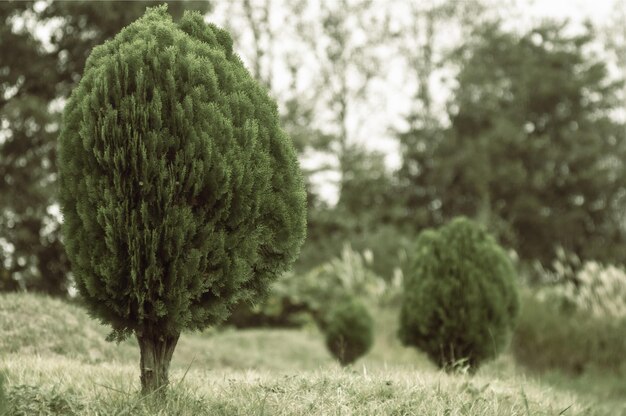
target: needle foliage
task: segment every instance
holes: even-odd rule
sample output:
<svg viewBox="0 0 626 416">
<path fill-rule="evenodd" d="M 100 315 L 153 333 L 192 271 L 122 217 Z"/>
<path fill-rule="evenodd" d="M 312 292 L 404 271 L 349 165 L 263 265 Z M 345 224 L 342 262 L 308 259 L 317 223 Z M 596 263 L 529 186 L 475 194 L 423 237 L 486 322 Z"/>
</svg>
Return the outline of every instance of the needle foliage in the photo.
<svg viewBox="0 0 626 416">
<path fill-rule="evenodd" d="M 64 238 L 77 288 L 93 315 L 113 327 L 112 338 L 121 339 L 131 334 L 157 347 L 154 353 L 168 363 L 181 331 L 206 328 L 226 318 L 233 303 L 262 297 L 270 282 L 294 262 L 305 235 L 305 189 L 292 143 L 279 126 L 276 103 L 253 78 L 233 51 L 232 39 L 226 31 L 204 21 L 201 13 L 187 12 L 178 23 L 173 22 L 165 6 L 148 9 L 144 16 L 121 31 L 115 38 L 93 49 L 81 80 L 66 105 L 60 141 L 60 180 Z"/>
<path fill-rule="evenodd" d="M 433 362 L 445 369 L 453 369 L 462 364 L 472 371 L 485 361 L 494 357 L 502 351 L 510 338 L 519 307 L 519 301 L 515 270 L 507 254 L 479 224 L 466 218 L 459 217 L 437 230 L 425 230 L 418 237 L 409 266 L 406 271 L 400 318 L 400 338 L 405 345 L 417 347 L 425 352 Z"/>
</svg>

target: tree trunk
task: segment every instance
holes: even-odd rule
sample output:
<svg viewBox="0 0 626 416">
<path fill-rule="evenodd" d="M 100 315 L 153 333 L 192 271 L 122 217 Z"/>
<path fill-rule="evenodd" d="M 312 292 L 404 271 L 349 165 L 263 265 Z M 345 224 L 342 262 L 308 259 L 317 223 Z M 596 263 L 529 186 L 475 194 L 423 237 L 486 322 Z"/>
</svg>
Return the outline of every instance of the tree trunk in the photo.
<svg viewBox="0 0 626 416">
<path fill-rule="evenodd" d="M 142 391 L 142 395 L 155 394 L 163 397 L 168 384 L 168 373 L 170 362 L 180 334 L 171 336 L 148 334 L 136 334 L 140 350 L 140 364 Z"/>
</svg>

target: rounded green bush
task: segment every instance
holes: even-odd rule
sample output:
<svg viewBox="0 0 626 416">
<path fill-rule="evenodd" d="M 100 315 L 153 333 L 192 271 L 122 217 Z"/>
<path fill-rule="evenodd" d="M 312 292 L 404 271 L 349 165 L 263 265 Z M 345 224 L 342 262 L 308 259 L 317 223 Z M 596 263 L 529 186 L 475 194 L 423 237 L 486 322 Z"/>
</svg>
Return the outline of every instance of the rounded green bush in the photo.
<svg viewBox="0 0 626 416">
<path fill-rule="evenodd" d="M 404 290 L 400 316 L 400 339 L 406 345 L 416 347 L 423 351 L 440 367 L 449 370 L 461 364 L 473 371 L 485 360 L 495 357 L 508 343 L 519 308 L 519 301 L 515 270 L 507 254 L 481 226 L 467 218 L 458 218 L 437 230 L 425 230 L 419 235 L 405 275 Z"/>
<path fill-rule="evenodd" d="M 327 347 L 337 360 L 344 366 L 351 364 L 368 351 L 371 347 L 373 343 L 373 320 L 367 309 L 362 303 L 355 299 L 349 299 L 338 304 L 330 310 L 326 318 L 322 329 L 324 333 Z"/>
</svg>

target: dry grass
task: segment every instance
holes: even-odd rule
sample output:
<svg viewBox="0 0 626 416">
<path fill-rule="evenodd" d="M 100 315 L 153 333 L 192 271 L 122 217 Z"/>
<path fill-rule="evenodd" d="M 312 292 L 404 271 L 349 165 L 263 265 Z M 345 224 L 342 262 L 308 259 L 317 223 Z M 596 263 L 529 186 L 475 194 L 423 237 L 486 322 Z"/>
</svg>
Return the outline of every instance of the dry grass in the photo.
<svg viewBox="0 0 626 416">
<path fill-rule="evenodd" d="M 581 390 L 564 388 L 556 377 L 551 384 L 528 378 L 519 372 L 509 358 L 505 357 L 481 369 L 474 377 L 441 373 L 428 364 L 421 355 L 398 345 L 394 336 L 393 313 L 378 313 L 378 338 L 372 352 L 352 368 L 341 369 L 324 349 L 322 337 L 313 329 L 293 330 L 210 331 L 202 334 L 186 334 L 182 337 L 172 365 L 170 390 L 165 401 L 140 397 L 136 346 L 130 341 L 119 346 L 102 342 L 107 330 L 93 321 L 79 308 L 46 298 L 29 295 L 2 295 L 0 300 L 0 366 L 6 374 L 6 397 L 8 414 L 17 415 L 350 415 L 626 415 L 626 407 L 620 399 L 598 400 L 592 395 L 577 394 Z"/>
<path fill-rule="evenodd" d="M 138 394 L 138 371 L 135 365 L 117 363 L 87 364 L 61 357 L 35 357 L 28 361 L 21 356 L 11 355 L 5 359 L 4 365 L 8 374 L 9 394 L 15 414 L 54 414 L 54 409 L 62 409 L 65 414 L 140 415 L 196 415 L 201 414 L 222 415 L 331 415 L 501 415 L 616 414 L 579 401 L 573 395 L 533 384 L 523 379 L 498 380 L 487 376 L 454 376 L 432 371 L 421 372 L 413 369 L 393 368 L 369 371 L 365 366 L 346 371 L 333 364 L 316 370 L 303 371 L 231 370 L 202 370 L 192 369 L 185 375 L 184 369 L 175 369 L 172 374 L 172 388 L 165 402 L 142 399 Z"/>
</svg>

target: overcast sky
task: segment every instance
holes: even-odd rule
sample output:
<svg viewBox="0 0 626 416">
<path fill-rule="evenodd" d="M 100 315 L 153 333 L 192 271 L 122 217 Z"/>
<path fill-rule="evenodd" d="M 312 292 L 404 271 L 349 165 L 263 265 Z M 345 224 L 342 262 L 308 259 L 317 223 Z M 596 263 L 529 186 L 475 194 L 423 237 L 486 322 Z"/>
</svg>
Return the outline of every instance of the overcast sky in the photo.
<svg viewBox="0 0 626 416">
<path fill-rule="evenodd" d="M 595 22 L 601 24 L 603 20 L 606 20 L 613 9 L 613 3 L 617 4 L 621 3 L 626 6 L 626 0 L 535 0 L 532 5 L 528 10 L 529 15 L 534 16 L 546 16 L 558 18 L 570 18 L 575 20 L 579 20 L 589 18 Z"/>
</svg>

